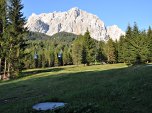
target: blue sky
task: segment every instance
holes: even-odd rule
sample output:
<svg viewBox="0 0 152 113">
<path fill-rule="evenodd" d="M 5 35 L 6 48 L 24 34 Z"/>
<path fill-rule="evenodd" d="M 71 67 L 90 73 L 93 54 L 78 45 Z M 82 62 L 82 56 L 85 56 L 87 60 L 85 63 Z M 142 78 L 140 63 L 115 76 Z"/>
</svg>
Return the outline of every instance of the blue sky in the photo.
<svg viewBox="0 0 152 113">
<path fill-rule="evenodd" d="M 41 13 L 47 13 L 55 11 L 66 11 L 72 8 L 73 7 L 77 7 L 90 13 L 92 13 L 96 15 L 102 20 L 103 20 L 106 26 L 109 26 L 114 24 L 118 25 L 121 29 L 125 31 L 128 24 L 134 25 L 132 24 L 136 21 L 140 29 L 146 29 L 149 27 L 147 26 L 152 26 L 152 0 L 22 0 L 22 4 L 24 4 L 24 7 L 23 12 L 27 19 L 32 13 L 40 14 Z"/>
</svg>

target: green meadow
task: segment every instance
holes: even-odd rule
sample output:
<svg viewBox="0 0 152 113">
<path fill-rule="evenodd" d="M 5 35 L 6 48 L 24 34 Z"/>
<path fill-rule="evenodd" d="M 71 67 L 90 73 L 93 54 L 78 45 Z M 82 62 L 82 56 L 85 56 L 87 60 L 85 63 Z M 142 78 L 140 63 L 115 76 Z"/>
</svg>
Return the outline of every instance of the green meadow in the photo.
<svg viewBox="0 0 152 113">
<path fill-rule="evenodd" d="M 32 110 L 32 106 L 37 103 L 42 102 L 59 101 L 67 103 L 67 105 L 71 106 L 71 108 L 76 110 L 67 111 L 67 113 L 127 113 L 152 113 L 152 67 L 150 64 L 145 65 L 131 66 L 129 67 L 124 64 L 107 64 L 105 65 L 83 66 L 84 65 L 78 66 L 68 66 L 52 68 L 36 69 L 27 70 L 23 71 L 21 79 L 13 80 L 0 82 L 0 113 L 48 113 L 55 112 L 66 113 L 61 111 L 63 110 L 57 111 L 36 111 Z"/>
</svg>

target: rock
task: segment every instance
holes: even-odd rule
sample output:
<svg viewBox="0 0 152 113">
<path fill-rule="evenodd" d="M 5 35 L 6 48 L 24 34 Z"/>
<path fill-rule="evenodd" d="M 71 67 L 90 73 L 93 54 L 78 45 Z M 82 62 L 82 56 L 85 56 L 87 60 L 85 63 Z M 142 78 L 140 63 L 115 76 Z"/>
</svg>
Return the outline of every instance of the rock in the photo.
<svg viewBox="0 0 152 113">
<path fill-rule="evenodd" d="M 88 29 L 92 38 L 93 38 L 100 41 L 101 40 L 105 41 L 108 40 L 108 36 L 115 39 L 119 39 L 120 35 L 125 33 L 122 30 L 116 26 L 112 26 L 107 28 L 106 27 L 103 21 L 99 19 L 100 18 L 95 15 L 91 14 L 78 8 L 73 8 L 66 12 L 56 12 L 45 14 L 47 13 L 39 14 L 41 15 L 32 14 L 29 18 L 26 25 L 24 26 L 27 27 L 30 31 L 44 33 L 51 36 L 59 32 L 68 32 L 73 33 L 77 35 L 84 34 L 87 30 Z"/>
<path fill-rule="evenodd" d="M 124 33 L 117 25 L 112 25 L 114 26 L 108 26 L 107 28 L 107 32 L 108 36 L 114 40 L 119 40 L 119 39 L 121 35 L 125 35 L 125 31 Z"/>
</svg>

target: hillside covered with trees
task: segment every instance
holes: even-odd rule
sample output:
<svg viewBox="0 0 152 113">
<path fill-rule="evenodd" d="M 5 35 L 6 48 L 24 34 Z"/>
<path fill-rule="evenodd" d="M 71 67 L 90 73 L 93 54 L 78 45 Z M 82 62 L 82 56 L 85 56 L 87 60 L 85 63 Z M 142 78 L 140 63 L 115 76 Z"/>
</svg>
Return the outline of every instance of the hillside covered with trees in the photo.
<svg viewBox="0 0 152 113">
<path fill-rule="evenodd" d="M 109 63 L 121 63 L 134 64 L 147 63 L 152 61 L 152 31 L 150 27 L 149 28 L 147 32 L 145 31 L 140 31 L 136 23 L 135 23 L 133 27 L 129 26 L 128 27 L 126 31 L 126 36 L 122 36 L 121 35 L 120 40 L 113 41 L 109 36 L 109 40 L 106 42 L 101 41 L 97 41 L 90 37 L 89 31 L 88 31 L 83 35 L 78 36 L 68 33 L 61 33 L 53 35 L 52 37 L 46 36 L 44 36 L 44 34 L 31 33 L 34 35 L 30 35 L 29 45 L 30 45 L 28 49 L 27 48 L 27 53 L 31 53 L 30 54 L 26 56 L 25 68 L 46 67 L 58 66 L 63 65 L 70 65 L 74 64 L 77 65 L 81 64 L 88 65 L 94 64 Z M 34 59 L 34 56 L 38 58 Z"/>
</svg>

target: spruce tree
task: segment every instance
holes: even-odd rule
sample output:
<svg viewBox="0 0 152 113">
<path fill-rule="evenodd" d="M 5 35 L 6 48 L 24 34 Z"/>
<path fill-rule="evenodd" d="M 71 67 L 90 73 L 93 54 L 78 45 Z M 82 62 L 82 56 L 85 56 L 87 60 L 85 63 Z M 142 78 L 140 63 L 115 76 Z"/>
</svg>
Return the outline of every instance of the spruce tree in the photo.
<svg viewBox="0 0 152 113">
<path fill-rule="evenodd" d="M 72 59 L 70 53 L 70 48 L 67 46 L 64 47 L 63 56 L 63 65 L 67 65 L 72 64 Z"/>
<path fill-rule="evenodd" d="M 125 62 L 130 64 L 131 63 L 135 61 L 135 54 L 134 47 L 131 45 L 133 45 L 132 40 L 133 42 L 133 38 L 132 29 L 130 25 L 128 25 L 125 38 L 125 41 L 123 45 L 124 45 L 124 51 L 123 49 L 124 53 L 124 60 Z"/>
<path fill-rule="evenodd" d="M 106 56 L 104 50 L 105 43 L 101 41 L 96 44 L 98 48 L 97 49 L 97 57 L 96 57 L 98 62 L 102 62 L 106 60 Z"/>
<path fill-rule="evenodd" d="M 8 54 L 7 54 L 9 49 L 9 45 L 8 40 L 9 40 L 8 21 L 8 14 L 7 1 L 5 0 L 1 0 L 0 3 L 0 13 L 1 11 L 0 16 L 0 75 L 2 75 L 1 79 L 2 77 L 2 79 L 6 79 L 8 78 L 7 76 L 7 72 L 6 74 L 7 70 Z M 2 69 L 3 67 L 3 71 Z"/>
<path fill-rule="evenodd" d="M 82 54 L 81 63 L 85 65 L 86 64 L 88 64 L 88 60 L 87 58 L 88 50 L 87 49 L 83 44 L 82 49 Z"/>
<path fill-rule="evenodd" d="M 58 55 L 59 51 L 57 49 L 54 53 L 54 66 L 59 66 L 59 62 Z"/>
<path fill-rule="evenodd" d="M 139 63 L 137 64 L 141 63 L 141 50 L 145 49 L 144 48 L 143 44 L 142 46 L 141 43 L 142 37 L 140 32 L 136 23 L 135 23 L 131 32 L 131 36 L 128 37 L 128 35 L 126 35 L 126 38 L 129 43 L 128 43 L 130 55 L 130 59 L 131 63 L 135 64 L 136 62 L 136 64 Z"/>
<path fill-rule="evenodd" d="M 125 53 L 126 52 L 124 48 L 124 44 L 127 43 L 125 41 L 125 37 L 123 36 L 121 36 L 118 42 L 118 62 L 122 62 L 120 63 L 124 62 L 123 63 L 126 61 L 125 56 L 126 58 Z"/>
<path fill-rule="evenodd" d="M 64 47 L 63 56 L 63 65 L 67 65 L 68 63 L 69 58 L 67 57 L 69 57 L 68 54 L 68 47 L 66 47 L 68 46 Z"/>
<path fill-rule="evenodd" d="M 95 61 L 96 60 L 95 55 L 95 51 L 96 47 L 95 40 L 91 38 L 89 31 L 87 30 L 83 37 L 83 45 L 82 43 L 83 47 L 83 53 L 86 54 L 86 58 L 87 59 L 83 59 L 84 61 L 83 62 L 86 60 L 86 64 L 89 65 L 90 65 L 90 63 Z M 85 56 L 85 55 L 82 54 L 82 56 Z"/>
<path fill-rule="evenodd" d="M 81 34 L 78 38 L 77 36 L 77 39 L 75 39 L 72 45 L 72 59 L 74 64 L 77 65 L 81 64 L 82 58 L 82 40 L 83 36 Z"/>
<path fill-rule="evenodd" d="M 140 63 L 142 63 L 143 61 L 143 63 L 148 61 L 150 59 L 148 58 L 149 52 L 147 40 L 147 35 L 146 31 L 142 31 L 142 33 L 141 31 L 138 39 L 139 50 L 138 48 L 140 60 L 139 64 Z"/>
<path fill-rule="evenodd" d="M 137 64 L 148 61 L 150 55 L 148 54 L 150 53 L 148 48 L 150 47 L 151 43 L 148 37 L 150 37 L 150 35 L 147 35 L 150 34 L 151 30 L 148 30 L 148 33 L 145 32 L 147 31 L 139 31 L 137 24 L 135 23 L 132 29 L 129 25 L 127 29 L 125 38 L 120 38 L 119 45 L 119 53 L 118 51 L 119 61 L 121 62 L 123 61 L 129 63 Z"/>
<path fill-rule="evenodd" d="M 27 31 L 27 30 L 28 29 L 24 28 L 25 22 L 25 17 L 23 17 L 23 13 L 20 11 L 23 9 L 23 5 L 21 4 L 21 0 L 10 0 L 9 7 L 9 13 L 10 35 L 10 51 L 12 51 L 11 55 L 11 59 L 10 59 L 11 61 L 9 63 L 9 67 L 7 68 L 10 68 L 12 72 L 12 76 L 14 77 L 18 76 L 20 71 L 22 70 L 23 66 L 23 59 L 25 55 L 25 49 L 27 45 L 26 42 L 25 35 Z"/>
<path fill-rule="evenodd" d="M 152 61 L 152 30 L 150 26 L 147 33 L 147 42 L 148 56 L 148 60 L 146 61 Z"/>
<path fill-rule="evenodd" d="M 116 54 L 116 50 L 115 45 L 112 39 L 110 38 L 106 44 L 106 49 L 105 47 L 106 51 L 105 49 L 107 57 L 108 64 L 109 63 L 116 63 L 117 59 L 115 58 L 117 58 Z"/>
<path fill-rule="evenodd" d="M 1 0 L 0 3 L 0 13 L 1 11 L 0 16 L 0 78 L 1 80 L 2 68 L 2 61 L 3 53 L 2 48 L 3 50 L 2 46 L 3 48 L 3 36 L 2 38 L 3 34 L 3 15 L 4 17 L 3 12 L 4 0 Z"/>
</svg>

